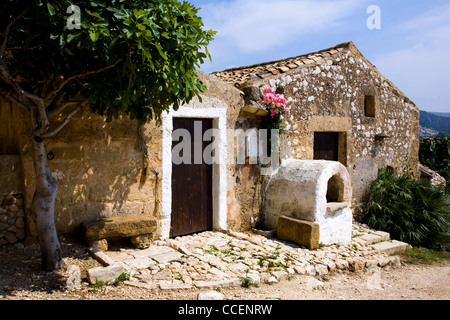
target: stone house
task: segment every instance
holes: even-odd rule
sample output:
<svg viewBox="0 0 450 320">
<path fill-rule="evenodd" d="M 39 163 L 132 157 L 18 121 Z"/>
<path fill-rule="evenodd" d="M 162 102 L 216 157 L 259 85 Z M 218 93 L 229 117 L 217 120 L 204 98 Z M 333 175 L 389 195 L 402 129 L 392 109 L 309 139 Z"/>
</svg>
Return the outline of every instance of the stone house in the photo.
<svg viewBox="0 0 450 320">
<path fill-rule="evenodd" d="M 408 159 L 413 165 L 417 164 L 419 137 L 419 109 L 388 80 L 349 42 L 321 51 L 287 59 L 216 72 L 210 75 L 199 72 L 199 77 L 209 89 L 202 96 L 202 102 L 195 99 L 190 103 L 162 115 L 161 121 L 153 121 L 138 129 L 137 122 L 122 118 L 109 124 L 100 116 L 84 112 L 79 114 L 54 138 L 46 142 L 49 165 L 59 187 L 56 203 L 55 220 L 59 232 L 71 234 L 78 232 L 80 223 L 104 217 L 127 214 L 150 214 L 157 223 L 155 238 L 165 238 L 210 229 L 246 230 L 265 223 L 267 191 L 271 177 L 260 173 L 264 166 L 250 161 L 250 154 L 246 154 L 244 163 L 237 161 L 239 140 L 234 133 L 239 129 L 247 133 L 260 128 L 263 119 L 267 114 L 262 103 L 262 90 L 269 84 L 280 89 L 289 100 L 291 115 L 284 120 L 285 131 L 280 137 L 280 158 L 308 160 L 321 159 L 336 161 L 346 168 L 353 192 L 346 193 L 346 201 L 356 204 L 361 200 L 370 181 L 376 177 L 378 168 L 389 166 L 399 172 Z M 34 220 L 29 212 L 34 186 L 34 170 L 28 138 L 29 132 L 16 108 L 0 100 L 0 206 L 0 244 L 23 239 L 25 227 L 28 234 L 35 234 Z M 196 139 L 199 132 L 203 152 L 214 141 L 214 163 L 173 164 L 172 151 L 180 141 L 171 135 L 177 128 L 185 128 Z M 216 129 L 214 138 L 207 137 L 207 129 Z"/>
<path fill-rule="evenodd" d="M 281 141 L 281 157 L 307 160 L 320 159 L 339 161 L 348 169 L 352 182 L 354 202 L 359 202 L 362 198 L 369 182 L 376 177 L 378 168 L 389 166 L 399 172 L 407 162 L 406 155 L 413 164 L 418 162 L 419 130 L 419 111 L 416 105 L 385 77 L 363 56 L 352 42 L 347 42 L 325 50 L 287 59 L 243 67 L 230 69 L 214 73 L 217 77 L 238 87 L 245 92 L 246 109 L 250 112 L 261 112 L 261 88 L 268 84 L 283 88 L 284 95 L 290 99 L 291 115 L 286 120 L 284 125 L 286 129 Z"/>
</svg>

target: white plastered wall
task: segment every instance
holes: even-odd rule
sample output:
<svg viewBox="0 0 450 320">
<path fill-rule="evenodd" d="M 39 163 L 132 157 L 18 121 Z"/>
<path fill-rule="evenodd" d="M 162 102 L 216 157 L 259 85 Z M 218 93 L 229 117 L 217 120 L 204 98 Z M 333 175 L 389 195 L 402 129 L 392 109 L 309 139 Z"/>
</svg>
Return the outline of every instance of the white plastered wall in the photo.
<svg viewBox="0 0 450 320">
<path fill-rule="evenodd" d="M 162 162 L 163 166 L 162 175 L 162 213 L 159 238 L 164 239 L 169 238 L 170 233 L 172 206 L 172 157 L 171 155 L 172 145 L 173 117 L 186 118 L 206 118 L 213 119 L 213 128 L 218 129 L 218 137 L 216 136 L 215 154 L 213 166 L 213 228 L 220 230 L 227 230 L 227 190 L 226 167 L 227 154 L 226 119 L 227 108 L 226 104 L 219 100 L 214 98 L 202 97 L 203 100 L 201 104 L 197 99 L 187 105 L 181 106 L 177 111 L 171 110 L 162 114 L 162 128 L 163 132 L 162 143 Z"/>
</svg>

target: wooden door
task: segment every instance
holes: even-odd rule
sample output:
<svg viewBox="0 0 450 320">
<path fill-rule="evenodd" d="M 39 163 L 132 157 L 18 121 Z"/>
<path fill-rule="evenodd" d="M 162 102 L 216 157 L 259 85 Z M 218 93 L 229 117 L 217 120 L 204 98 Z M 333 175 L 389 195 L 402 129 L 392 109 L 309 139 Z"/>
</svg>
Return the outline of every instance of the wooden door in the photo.
<svg viewBox="0 0 450 320">
<path fill-rule="evenodd" d="M 173 237 L 212 229 L 212 165 L 206 164 L 202 156 L 201 164 L 195 164 L 194 159 L 195 141 L 201 144 L 202 155 L 205 148 L 212 141 L 203 141 L 204 132 L 212 127 L 212 119 L 173 118 L 173 130 L 183 128 L 189 131 L 191 138 L 190 143 L 191 149 L 191 160 L 189 164 L 184 163 L 178 164 L 172 163 L 172 210 L 170 236 Z M 194 136 L 194 122 L 201 123 L 201 136 Z M 175 146 L 182 141 L 172 141 L 172 148 Z M 185 151 L 181 149 L 180 153 Z"/>
<path fill-rule="evenodd" d="M 338 153 L 339 149 L 339 132 L 314 132 L 314 160 L 325 160 L 338 161 L 339 155 Z"/>
</svg>

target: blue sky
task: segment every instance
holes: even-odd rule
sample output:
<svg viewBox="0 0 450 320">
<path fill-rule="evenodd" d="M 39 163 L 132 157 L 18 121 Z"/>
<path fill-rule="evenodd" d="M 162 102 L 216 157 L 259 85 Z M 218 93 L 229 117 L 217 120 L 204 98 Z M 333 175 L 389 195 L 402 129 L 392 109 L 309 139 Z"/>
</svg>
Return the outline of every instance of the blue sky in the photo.
<svg viewBox="0 0 450 320">
<path fill-rule="evenodd" d="M 206 28 L 218 31 L 214 41 L 208 46 L 212 56 L 212 63 L 208 61 L 202 65 L 201 70 L 208 73 L 225 69 L 291 57 L 327 48 L 348 41 L 352 40 L 364 56 L 375 65 L 391 81 L 424 111 L 450 112 L 450 1 L 442 0 L 315 0 L 187 0 L 201 9 L 198 14 L 202 17 Z M 367 8 L 372 5 L 377 5 L 380 9 L 380 29 L 368 29 L 366 22 L 372 14 L 367 12 Z"/>
</svg>

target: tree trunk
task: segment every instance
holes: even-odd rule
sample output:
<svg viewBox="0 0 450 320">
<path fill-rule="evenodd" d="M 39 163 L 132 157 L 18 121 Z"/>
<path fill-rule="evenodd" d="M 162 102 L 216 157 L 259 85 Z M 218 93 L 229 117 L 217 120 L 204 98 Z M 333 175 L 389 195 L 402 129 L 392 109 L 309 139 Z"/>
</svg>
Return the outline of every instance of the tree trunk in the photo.
<svg viewBox="0 0 450 320">
<path fill-rule="evenodd" d="M 38 137 L 33 137 L 33 158 L 36 177 L 36 189 L 33 197 L 31 210 L 36 220 L 36 225 L 42 256 L 42 266 L 44 270 L 50 271 L 62 268 L 63 264 L 61 253 L 60 244 L 58 240 L 54 220 L 55 199 L 57 194 L 57 184 L 50 171 L 48 166 L 45 148 L 44 140 Z"/>
</svg>

